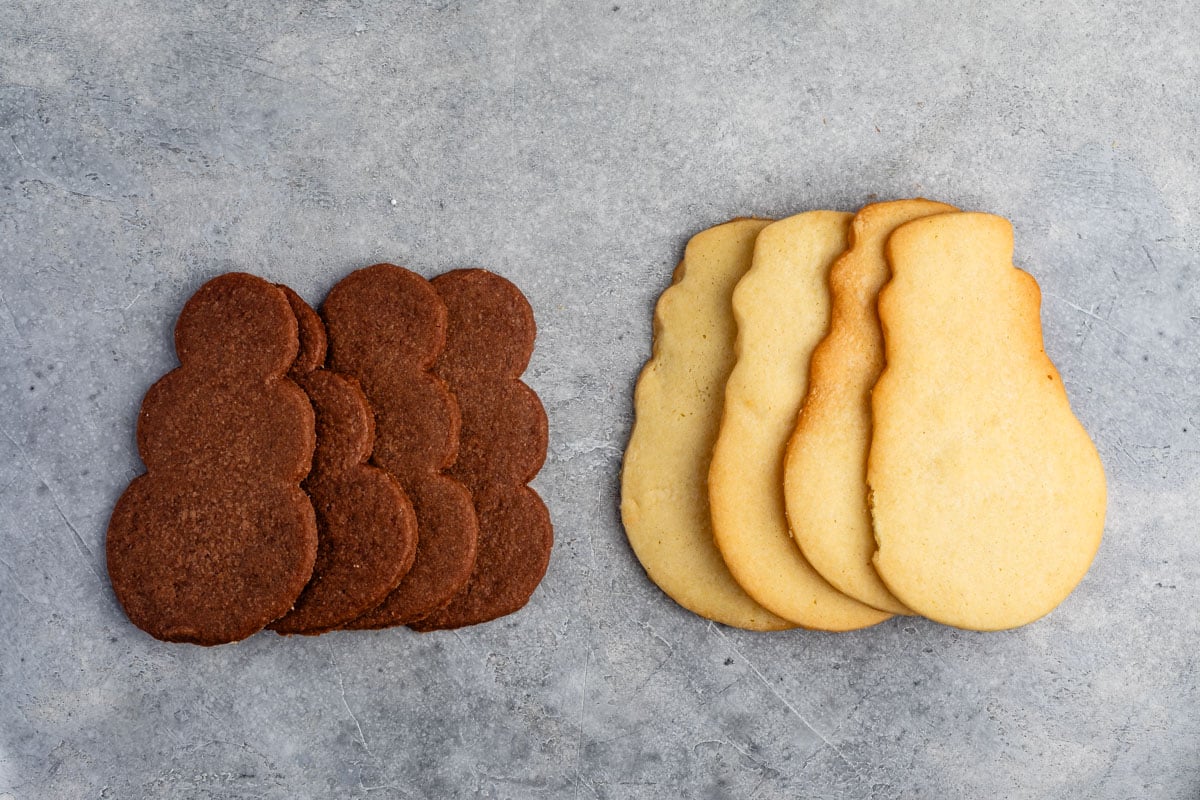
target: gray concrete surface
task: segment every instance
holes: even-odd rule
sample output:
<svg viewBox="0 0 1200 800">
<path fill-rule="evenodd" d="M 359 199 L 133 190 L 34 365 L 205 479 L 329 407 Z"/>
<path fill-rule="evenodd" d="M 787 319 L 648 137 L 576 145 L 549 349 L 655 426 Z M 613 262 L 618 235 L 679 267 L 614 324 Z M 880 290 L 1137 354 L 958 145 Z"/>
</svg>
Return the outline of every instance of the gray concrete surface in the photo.
<svg viewBox="0 0 1200 800">
<path fill-rule="evenodd" d="M 177 0 L 15 1 L 0 5 L 0 800 L 151 798 L 1197 798 L 1200 794 L 1200 536 L 1200 291 L 1199 10 L 1184 2 L 849 3 L 641 2 L 572 3 L 184 2 Z M 1013 219 L 1018 261 L 1042 282 L 1047 346 L 1109 469 L 1111 499 L 1106 539 L 1088 579 L 1050 618 L 1013 632 L 983 636 L 906 618 L 850 635 L 748 633 L 709 624 L 677 608 L 648 582 L 625 543 L 617 511 L 618 466 L 631 420 L 630 388 L 649 349 L 652 306 L 690 234 L 735 215 L 772 215 L 922 194 Z M 528 380 L 543 396 L 553 429 L 549 460 L 537 483 L 556 521 L 557 542 L 547 580 L 521 614 L 474 630 L 419 636 L 403 630 L 287 640 L 268 634 L 217 650 L 159 644 L 125 621 L 104 575 L 103 533 L 114 498 L 140 469 L 132 430 L 142 392 L 175 362 L 169 335 L 182 301 L 210 275 L 237 268 L 289 283 L 313 302 L 350 269 L 387 258 L 428 274 L 474 264 L 508 275 L 529 294 L 541 328 Z"/>
</svg>

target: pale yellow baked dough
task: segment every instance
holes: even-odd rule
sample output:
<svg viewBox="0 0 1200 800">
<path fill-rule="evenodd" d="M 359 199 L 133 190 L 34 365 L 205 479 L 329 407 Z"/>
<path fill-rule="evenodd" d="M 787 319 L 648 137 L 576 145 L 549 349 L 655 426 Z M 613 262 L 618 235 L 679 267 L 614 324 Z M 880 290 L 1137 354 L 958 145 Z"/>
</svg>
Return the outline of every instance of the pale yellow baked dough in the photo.
<svg viewBox="0 0 1200 800">
<path fill-rule="evenodd" d="M 713 543 L 706 480 L 722 409 L 723 388 L 734 361 L 735 326 L 730 305 L 733 287 L 749 267 L 756 237 L 770 220 L 740 219 L 704 231 L 690 239 L 671 286 L 664 292 L 655 308 L 653 354 L 641 372 L 634 395 L 635 421 L 622 466 L 621 512 L 629 543 L 651 579 L 680 605 L 703 617 L 731 626 L 759 630 L 777 630 L 794 626 L 756 603 L 735 582 Z"/>
<path fill-rule="evenodd" d="M 1036 620 L 1056 607 L 1083 578 L 1098 548 L 1104 525 L 1106 490 L 1102 465 L 1092 442 L 1071 411 L 1061 379 L 1043 350 L 1039 288 L 1031 276 L 1012 267 L 1013 232 L 1007 220 L 978 212 L 929 216 L 903 225 L 889 238 L 887 253 L 893 276 L 880 295 L 878 308 L 885 339 L 886 366 L 872 393 L 873 433 L 867 472 L 878 551 L 873 564 L 892 593 L 913 611 L 943 623 L 975 630 L 1008 629 Z"/>
<path fill-rule="evenodd" d="M 883 248 L 892 231 L 901 224 L 930 214 L 956 211 L 952 206 L 921 199 L 876 203 L 859 210 L 850 227 L 849 248 L 830 269 L 831 319 L 829 332 L 813 352 L 807 394 L 787 450 L 784 478 L 787 512 L 792 536 L 813 568 L 840 591 L 864 603 L 895 614 L 912 613 L 890 593 L 871 564 L 876 547 L 867 501 L 866 464 L 871 435 L 870 393 L 884 365 L 883 341 L 875 306 L 879 290 L 890 275 Z"/>
<path fill-rule="evenodd" d="M 877 623 L 891 616 L 846 596 L 829 585 L 805 560 L 789 535 L 783 496 L 783 462 L 785 447 L 806 389 L 809 359 L 829 324 L 828 272 L 832 263 L 845 250 L 851 213 L 813 210 L 764 227 L 755 244 L 752 266 L 733 291 L 732 310 L 737 323 L 736 364 L 726 384 L 724 410 L 708 481 L 715 542 L 736 581 L 761 605 L 802 627 L 838 631 L 857 629 Z"/>
</svg>

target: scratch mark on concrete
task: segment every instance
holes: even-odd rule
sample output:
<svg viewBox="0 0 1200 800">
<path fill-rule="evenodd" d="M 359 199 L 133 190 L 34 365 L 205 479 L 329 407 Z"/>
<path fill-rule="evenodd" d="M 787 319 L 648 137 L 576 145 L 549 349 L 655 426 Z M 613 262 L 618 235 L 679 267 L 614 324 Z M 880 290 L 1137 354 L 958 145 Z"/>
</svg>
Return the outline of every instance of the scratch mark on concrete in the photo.
<svg viewBox="0 0 1200 800">
<path fill-rule="evenodd" d="M 21 573 L 9 562 L 0 557 L 0 564 L 7 568 L 12 574 L 12 581 L 11 585 L 16 588 L 19 595 L 28 603 L 32 605 L 33 601 L 24 591 L 22 585 L 18 579 Z"/>
<path fill-rule="evenodd" d="M 655 667 L 651 672 L 638 686 L 634 694 L 640 694 L 641 690 L 646 686 L 653 677 L 659 673 L 672 658 L 674 654 L 674 648 L 672 644 L 656 632 L 648 623 L 642 622 L 639 626 L 642 628 L 661 643 L 667 648 L 667 654 Z"/>
<path fill-rule="evenodd" d="M 0 489 L 0 495 L 3 495 L 17 480 L 21 476 L 18 474 L 14 474 Z"/>
<path fill-rule="evenodd" d="M 95 555 L 85 542 L 74 525 L 64 511 L 53 488 L 50 483 L 37 469 L 25 450 L 6 429 L 0 429 L 5 437 L 16 447 L 32 473 L 46 487 L 54 509 L 72 533 L 75 546 L 92 574 L 103 584 L 104 580 L 95 565 Z"/>
<path fill-rule="evenodd" d="M 754 757 L 748 750 L 737 746 L 729 737 L 722 742 L 754 764 L 765 769 L 772 769 L 766 762 Z"/>
<path fill-rule="evenodd" d="M 1156 275 L 1160 274 L 1157 264 L 1153 258 L 1150 252 L 1146 246 L 1142 244 L 1142 248 Z"/>
<path fill-rule="evenodd" d="M 139 290 L 125 307 L 124 305 L 123 312 L 127 312 L 136 302 L 141 297 L 145 290 Z"/>
<path fill-rule="evenodd" d="M 358 741 L 368 755 L 374 758 L 375 756 L 368 743 L 359 720 L 348 703 L 343 675 L 334 655 L 332 644 L 328 648 L 330 661 L 338 681 L 341 702 L 354 724 L 357 732 Z"/>
<path fill-rule="evenodd" d="M 738 657 L 746 664 L 758 679 L 776 699 L 780 703 L 794 716 L 801 722 L 803 726 L 813 734 L 843 762 L 852 769 L 857 777 L 861 777 L 860 767 L 848 759 L 835 744 L 812 725 L 781 693 L 776 690 L 757 667 L 742 653 L 735 647 L 729 637 L 718 628 L 711 620 L 708 624 L 709 630 L 717 634 Z"/>
<path fill-rule="evenodd" d="M 577 741 L 575 771 L 575 791 L 574 795 L 577 800 L 579 795 L 579 790 L 582 782 L 581 773 L 584 716 L 586 708 L 587 698 L 588 675 L 591 653 L 590 647 L 586 654 L 584 667 L 577 727 Z"/>
<path fill-rule="evenodd" d="M 403 791 L 403 787 L 395 784 L 383 784 L 367 786 L 360 778 L 359 785 L 362 790 L 369 793 L 370 792 L 388 789 L 401 792 L 402 796 L 407 797 L 411 796 Z"/>
<path fill-rule="evenodd" d="M 7 300 L 6 296 L 0 291 L 0 304 L 2 304 L 7 312 L 12 326 L 17 335 L 25 345 L 25 349 L 31 349 L 31 344 L 19 326 L 15 314 Z"/>
<path fill-rule="evenodd" d="M 1099 322 L 1106 327 L 1126 338 L 1137 340 L 1130 334 L 1114 325 L 1106 319 L 1098 315 L 1091 310 L 1086 309 L 1067 300 L 1051 293 L 1045 292 L 1044 297 L 1054 299 L 1086 316 Z"/>
<path fill-rule="evenodd" d="M 54 491 L 43 478 L 42 483 L 46 485 L 53 505 L 56 511 L 73 535 L 75 545 L 86 562 L 89 569 L 102 584 L 104 580 L 95 566 L 95 555 L 85 542 L 74 525 L 64 511 Z"/>
</svg>

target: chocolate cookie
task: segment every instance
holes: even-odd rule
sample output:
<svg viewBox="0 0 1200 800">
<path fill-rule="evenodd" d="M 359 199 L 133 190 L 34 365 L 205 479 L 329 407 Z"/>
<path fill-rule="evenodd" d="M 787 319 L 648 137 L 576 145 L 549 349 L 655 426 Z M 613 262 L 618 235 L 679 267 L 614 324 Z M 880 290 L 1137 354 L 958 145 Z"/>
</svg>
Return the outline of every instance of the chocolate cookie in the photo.
<svg viewBox="0 0 1200 800">
<path fill-rule="evenodd" d="M 536 332 L 532 308 L 518 289 L 508 281 L 483 269 L 449 271 L 431 282 L 449 309 L 447 345 L 436 362 L 435 372 L 448 383 L 459 402 L 462 419 L 459 454 L 450 472 L 471 490 L 480 527 L 479 555 L 469 583 L 445 608 L 410 625 L 420 631 L 460 627 L 488 621 L 523 608 L 547 570 L 553 538 L 549 513 L 537 494 L 526 485 L 537 474 L 545 459 L 548 441 L 547 417 L 537 395 L 519 379 L 532 353 Z"/>
<path fill-rule="evenodd" d="M 317 513 L 318 545 L 313 575 L 290 613 L 268 626 L 280 634 L 317 634 L 333 629 L 379 604 L 396 588 L 413 563 L 417 545 L 416 521 L 412 506 L 397 480 L 381 469 L 367 465 L 375 438 L 374 417 L 366 398 L 354 379 L 320 367 L 325 361 L 326 337 L 324 325 L 317 313 L 289 288 L 282 287 L 299 323 L 300 350 L 289 374 L 307 394 L 315 411 L 317 438 L 312 470 L 303 484 Z"/>
<path fill-rule="evenodd" d="M 297 321 L 282 290 L 249 274 L 231 273 L 210 280 L 185 304 L 175 329 L 175 348 L 182 365 L 159 380 L 145 395 L 138 421 L 137 446 L 148 471 L 130 484 L 114 507 L 106 538 L 107 566 L 115 594 L 133 623 L 160 640 L 214 645 L 243 639 L 288 612 L 311 575 L 317 548 L 316 522 L 312 505 L 299 485 L 309 471 L 315 444 L 314 414 L 305 393 L 286 376 L 299 350 Z"/>
<path fill-rule="evenodd" d="M 379 628 L 408 623 L 442 607 L 465 585 L 475 563 L 478 525 L 468 490 L 445 472 L 458 453 L 460 422 L 459 409 L 445 382 L 430 371 L 446 340 L 447 310 L 429 282 L 411 271 L 386 263 L 355 271 L 332 288 L 321 310 L 329 332 L 329 367 L 357 379 L 377 416 L 372 462 L 398 479 L 415 506 L 419 541 L 414 564 L 397 588 L 376 608 L 345 624 L 346 628 Z"/>
</svg>

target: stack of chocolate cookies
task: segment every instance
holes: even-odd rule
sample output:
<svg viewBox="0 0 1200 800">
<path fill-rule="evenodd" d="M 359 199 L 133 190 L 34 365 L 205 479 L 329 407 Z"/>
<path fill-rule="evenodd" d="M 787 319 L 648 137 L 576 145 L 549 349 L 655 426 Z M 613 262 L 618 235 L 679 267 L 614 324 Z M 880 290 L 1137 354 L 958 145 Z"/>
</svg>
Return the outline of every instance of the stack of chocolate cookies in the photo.
<svg viewBox="0 0 1200 800">
<path fill-rule="evenodd" d="M 107 564 L 115 593 L 133 623 L 160 640 L 212 645 L 240 640 L 266 627 L 284 635 L 405 625 L 421 631 L 462 627 L 495 619 L 523 607 L 546 572 L 552 541 L 551 518 L 529 483 L 544 462 L 548 440 L 547 417 L 535 393 L 519 379 L 531 356 L 536 330 L 531 307 L 512 283 L 483 269 L 457 270 L 430 280 L 388 263 L 355 271 L 333 287 L 319 314 L 291 290 L 245 273 L 224 274 L 203 285 L 182 309 L 174 339 L 181 366 L 158 381 L 145 396 L 138 421 L 137 444 L 148 471 L 134 480 L 116 503 L 107 533 Z"/>
</svg>

